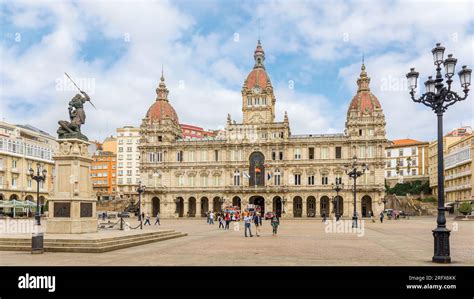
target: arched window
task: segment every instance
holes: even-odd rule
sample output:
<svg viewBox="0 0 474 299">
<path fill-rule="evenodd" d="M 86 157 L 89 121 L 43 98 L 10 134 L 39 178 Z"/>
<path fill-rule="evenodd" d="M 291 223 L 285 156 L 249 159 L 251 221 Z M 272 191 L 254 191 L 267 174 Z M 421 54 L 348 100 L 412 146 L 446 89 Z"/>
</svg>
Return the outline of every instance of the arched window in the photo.
<svg viewBox="0 0 474 299">
<path fill-rule="evenodd" d="M 279 185 L 281 185 L 281 172 L 278 170 L 280 169 L 276 169 L 274 173 L 274 184 L 278 186 Z"/>
<path fill-rule="evenodd" d="M 235 170 L 234 173 L 234 185 L 236 186 L 240 186 L 240 174 L 239 170 Z"/>
</svg>

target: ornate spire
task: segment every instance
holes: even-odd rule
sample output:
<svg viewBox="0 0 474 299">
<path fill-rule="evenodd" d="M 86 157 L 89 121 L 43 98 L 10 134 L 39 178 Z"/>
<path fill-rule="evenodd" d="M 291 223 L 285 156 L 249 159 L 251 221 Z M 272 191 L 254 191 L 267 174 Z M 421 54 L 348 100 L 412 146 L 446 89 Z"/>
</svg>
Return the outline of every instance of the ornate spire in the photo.
<svg viewBox="0 0 474 299">
<path fill-rule="evenodd" d="M 159 85 L 157 89 L 156 90 L 157 96 L 156 101 L 161 100 L 168 101 L 168 95 L 169 91 L 166 87 L 165 80 L 163 72 L 163 65 L 162 67 L 162 74 L 161 76 Z"/>
<path fill-rule="evenodd" d="M 258 41 L 254 54 L 255 63 L 254 68 L 264 68 L 264 64 L 265 56 L 264 51 L 261 45 L 260 39 L 258 39 Z"/>
<path fill-rule="evenodd" d="M 284 122 L 287 123 L 289 122 L 287 111 L 285 111 L 284 116 Z"/>
<path fill-rule="evenodd" d="M 370 83 L 370 79 L 367 75 L 367 74 L 364 62 L 364 58 L 363 58 L 360 75 L 357 81 L 358 89 L 357 93 L 358 92 L 365 91 L 370 91 L 369 85 Z"/>
</svg>

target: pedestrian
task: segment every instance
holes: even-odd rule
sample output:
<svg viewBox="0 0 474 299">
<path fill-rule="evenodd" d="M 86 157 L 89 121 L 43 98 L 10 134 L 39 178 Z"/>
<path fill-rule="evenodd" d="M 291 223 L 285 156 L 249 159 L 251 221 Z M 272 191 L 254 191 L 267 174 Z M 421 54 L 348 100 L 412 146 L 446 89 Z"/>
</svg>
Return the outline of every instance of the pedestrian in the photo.
<svg viewBox="0 0 474 299">
<path fill-rule="evenodd" d="M 142 222 L 145 218 L 145 214 L 143 211 L 141 214 L 141 220 Z"/>
<path fill-rule="evenodd" d="M 156 215 L 156 220 L 154 225 L 159 224 L 157 225 L 161 225 L 160 222 L 160 215 L 158 211 Z"/>
<path fill-rule="evenodd" d="M 211 211 L 209 215 L 209 224 L 212 225 L 214 224 L 214 213 Z"/>
<path fill-rule="evenodd" d="M 206 217 L 207 224 L 210 224 L 210 215 L 209 211 L 205 213 Z"/>
<path fill-rule="evenodd" d="M 271 223 L 273 230 L 273 236 L 276 236 L 278 227 L 279 225 L 279 219 L 276 213 L 274 211 L 273 213 L 273 217 L 271 219 Z"/>
<path fill-rule="evenodd" d="M 230 212 L 229 214 L 228 212 L 225 216 L 225 230 L 228 230 L 229 228 L 229 224 L 231 220 Z"/>
<path fill-rule="evenodd" d="M 374 224 L 375 220 L 373 219 L 373 215 L 372 211 L 369 211 L 369 217 L 370 219 Z"/>
<path fill-rule="evenodd" d="M 384 215 L 384 214 L 382 211 L 380 214 L 380 222 L 383 223 Z"/>
<path fill-rule="evenodd" d="M 252 219 L 250 215 L 246 215 L 245 217 L 244 215 L 245 231 L 245 237 L 249 237 L 247 235 L 247 229 L 249 232 L 250 237 L 254 237 L 253 236 L 251 232 L 251 219 Z"/>
<path fill-rule="evenodd" d="M 324 222 L 324 224 L 327 220 L 326 214 L 324 213 L 323 212 L 323 217 L 322 222 Z"/>
<path fill-rule="evenodd" d="M 257 213 L 255 213 L 253 217 L 253 221 L 256 227 L 256 236 L 259 237 L 261 236 L 259 235 L 261 224 L 262 224 L 260 215 L 257 211 Z"/>
<path fill-rule="evenodd" d="M 106 214 L 105 210 L 102 214 L 102 219 L 104 222 L 106 218 Z"/>
<path fill-rule="evenodd" d="M 224 224 L 223 215 L 222 217 L 221 213 L 219 213 L 218 218 L 219 226 L 219 230 L 222 226 L 223 229 L 225 229 Z"/>
<path fill-rule="evenodd" d="M 150 220 L 150 216 L 147 212 L 146 214 L 146 216 L 145 220 L 144 225 L 151 225 Z"/>
</svg>

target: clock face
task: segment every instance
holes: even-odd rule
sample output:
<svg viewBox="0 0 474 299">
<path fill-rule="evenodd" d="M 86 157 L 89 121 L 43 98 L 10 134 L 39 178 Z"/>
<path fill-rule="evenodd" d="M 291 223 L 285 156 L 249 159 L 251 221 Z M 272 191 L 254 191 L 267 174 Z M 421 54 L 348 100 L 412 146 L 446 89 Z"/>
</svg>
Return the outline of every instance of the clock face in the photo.
<svg viewBox="0 0 474 299">
<path fill-rule="evenodd" d="M 257 86 L 253 88 L 253 92 L 256 94 L 259 94 L 261 91 L 260 87 Z"/>
</svg>

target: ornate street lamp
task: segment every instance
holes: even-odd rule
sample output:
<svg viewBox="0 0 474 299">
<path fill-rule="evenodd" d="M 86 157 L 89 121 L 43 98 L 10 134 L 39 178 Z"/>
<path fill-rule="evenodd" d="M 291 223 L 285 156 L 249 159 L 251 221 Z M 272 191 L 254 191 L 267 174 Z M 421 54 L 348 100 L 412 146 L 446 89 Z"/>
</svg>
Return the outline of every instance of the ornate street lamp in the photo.
<svg viewBox="0 0 474 299">
<path fill-rule="evenodd" d="M 138 183 L 138 186 L 136 190 L 138 194 L 138 201 L 139 213 L 140 225 L 140 229 L 143 229 L 143 221 L 141 213 L 141 194 L 145 192 L 146 186 L 142 185 L 140 180 Z"/>
<path fill-rule="evenodd" d="M 35 171 L 31 168 L 29 170 L 29 174 L 31 178 L 37 182 L 37 205 L 35 217 L 37 224 L 37 225 L 41 225 L 40 218 L 41 220 L 40 201 L 40 197 L 39 192 L 40 186 L 40 182 L 45 182 L 47 173 L 47 169 L 42 169 L 41 165 L 37 162 L 37 170 L 35 175 Z"/>
<path fill-rule="evenodd" d="M 359 165 L 357 162 L 357 157 L 355 156 L 354 155 L 352 163 L 350 166 L 346 166 L 346 173 L 349 177 L 353 179 L 353 189 L 354 197 L 353 206 L 354 204 L 353 221 L 352 226 L 353 228 L 357 228 L 358 224 L 358 218 L 356 208 L 356 195 L 357 191 L 356 186 L 356 182 L 357 178 L 361 176 L 368 170 L 368 166 L 364 163 L 363 163 Z M 358 170 L 359 166 L 363 167 L 360 171 L 359 168 Z"/>
<path fill-rule="evenodd" d="M 336 190 L 336 196 L 334 199 L 333 204 L 334 202 L 335 211 L 336 221 L 338 221 L 341 215 L 339 213 L 339 192 L 343 189 L 344 185 L 343 183 L 341 184 L 339 184 L 336 180 L 336 184 L 332 183 L 332 187 L 335 192 Z"/>
<path fill-rule="evenodd" d="M 450 231 L 446 227 L 446 223 L 444 201 L 444 168 L 443 145 L 443 114 L 449 106 L 466 99 L 468 95 L 472 70 L 464 66 L 458 73 L 460 80 L 461 87 L 463 88 L 464 96 L 460 96 L 455 92 L 451 90 L 452 77 L 454 76 L 457 59 L 453 58 L 451 53 L 443 62 L 443 57 L 445 48 L 438 43 L 432 51 L 435 66 L 436 64 L 436 78 L 429 77 L 425 84 L 425 90 L 427 91 L 418 98 L 415 98 L 418 77 L 419 73 L 412 67 L 406 76 L 410 90 L 411 99 L 417 103 L 421 103 L 431 108 L 437 114 L 437 131 L 438 175 L 438 206 L 437 227 L 433 230 L 434 242 L 434 254 L 432 261 L 438 263 L 451 263 L 449 239 Z M 446 87 L 443 82 L 443 77 L 441 73 L 441 63 L 445 68 Z"/>
</svg>

